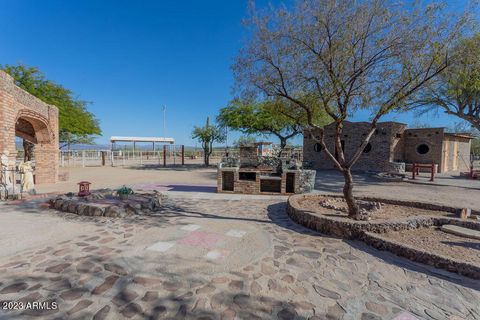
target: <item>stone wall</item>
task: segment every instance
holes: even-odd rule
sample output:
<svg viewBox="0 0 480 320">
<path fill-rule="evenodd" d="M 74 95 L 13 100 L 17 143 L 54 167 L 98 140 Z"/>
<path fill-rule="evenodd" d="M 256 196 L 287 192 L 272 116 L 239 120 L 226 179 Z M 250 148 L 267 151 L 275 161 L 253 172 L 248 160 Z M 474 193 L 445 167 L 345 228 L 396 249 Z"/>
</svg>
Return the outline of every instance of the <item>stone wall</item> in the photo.
<svg viewBox="0 0 480 320">
<path fill-rule="evenodd" d="M 258 166 L 258 155 L 257 153 L 258 147 L 254 145 L 250 145 L 246 146 L 240 146 L 239 156 L 240 160 L 240 166 L 245 167 L 254 167 Z"/>
<path fill-rule="evenodd" d="M 405 124 L 393 122 L 378 123 L 376 130 L 364 152 L 352 168 L 353 170 L 404 173 L 405 164 L 419 163 L 424 164 L 438 164 L 438 172 L 453 171 L 451 170 L 469 171 L 468 162 L 470 155 L 470 138 L 445 133 L 443 128 L 429 128 L 407 129 Z M 371 125 L 366 122 L 348 122 L 344 123 L 341 139 L 346 159 L 351 159 L 369 131 Z M 316 169 L 334 169 L 333 163 L 327 156 L 325 151 L 321 149 L 320 144 L 312 138 L 309 132 L 304 133 L 304 147 L 303 152 L 304 166 Z M 328 149 L 332 154 L 336 155 L 334 142 L 335 136 L 335 123 L 325 126 L 324 139 Z M 320 137 L 319 131 L 313 133 L 313 136 Z M 407 169 L 411 167 L 407 165 Z"/>
<path fill-rule="evenodd" d="M 363 236 L 362 240 L 367 244 L 377 249 L 392 252 L 399 256 L 404 257 L 410 260 L 433 266 L 437 268 L 444 269 L 448 271 L 457 273 L 474 279 L 480 279 L 480 266 L 469 263 L 457 261 L 448 257 L 442 256 L 406 245 L 374 233 L 366 232 Z"/>
<path fill-rule="evenodd" d="M 422 228 L 420 227 L 440 226 L 446 224 L 451 224 L 480 231 L 480 221 L 468 220 L 443 216 L 421 216 L 393 219 L 386 221 L 358 221 L 340 217 L 323 215 L 304 209 L 299 205 L 299 201 L 307 195 L 295 195 L 288 198 L 287 213 L 293 221 L 310 229 L 323 233 L 343 238 L 361 240 L 374 247 L 381 250 L 386 250 L 403 257 L 467 276 L 480 280 L 480 267 L 475 265 L 458 261 L 410 247 L 404 244 L 393 241 L 382 235 L 386 232 Z M 373 201 L 438 211 L 442 211 L 454 213 L 458 212 L 461 208 L 451 207 L 425 203 L 367 197 L 358 197 L 359 200 Z M 475 214 L 480 214 L 479 210 L 471 210 Z M 337 195 L 328 195 L 332 197 L 342 197 Z"/>
<path fill-rule="evenodd" d="M 386 172 L 399 167 L 391 164 L 394 161 L 398 161 L 403 151 L 403 145 L 401 136 L 406 126 L 405 124 L 390 122 L 379 123 L 377 129 L 370 140 L 370 144 L 353 167 L 353 170 L 374 171 L 381 171 Z M 368 133 L 370 128 L 370 124 L 366 122 L 346 122 L 343 129 L 341 141 L 343 141 L 345 157 L 348 159 L 352 157 L 359 147 Z M 305 133 L 304 138 L 304 147 L 303 152 L 304 166 L 310 166 L 316 169 L 333 169 L 333 162 L 328 158 L 324 150 L 320 150 L 319 146 L 315 140 L 310 138 L 309 134 Z M 329 151 L 335 155 L 334 139 L 335 135 L 335 122 L 325 127 L 324 141 Z M 319 132 L 313 132 L 314 136 L 319 136 Z"/>
<path fill-rule="evenodd" d="M 405 146 L 404 161 L 408 163 L 434 164 L 438 164 L 438 171 L 444 173 L 445 169 L 442 165 L 442 158 L 444 135 L 444 128 L 420 128 L 418 129 L 409 129 L 405 130 L 405 140 L 404 144 Z M 428 153 L 422 154 L 420 149 L 422 145 L 426 145 L 428 148 Z"/>
<path fill-rule="evenodd" d="M 54 106 L 45 103 L 15 85 L 12 77 L 1 70 L 0 73 L 0 153 L 8 149 L 11 163 L 15 163 L 16 155 L 15 137 L 19 136 L 26 139 L 35 144 L 35 164 L 36 168 L 35 175 L 36 183 L 53 183 L 58 181 L 58 147 L 59 143 L 58 130 L 58 109 Z M 27 129 L 25 123 L 29 123 L 32 126 Z M 31 131 L 33 127 L 33 136 Z"/>
</svg>

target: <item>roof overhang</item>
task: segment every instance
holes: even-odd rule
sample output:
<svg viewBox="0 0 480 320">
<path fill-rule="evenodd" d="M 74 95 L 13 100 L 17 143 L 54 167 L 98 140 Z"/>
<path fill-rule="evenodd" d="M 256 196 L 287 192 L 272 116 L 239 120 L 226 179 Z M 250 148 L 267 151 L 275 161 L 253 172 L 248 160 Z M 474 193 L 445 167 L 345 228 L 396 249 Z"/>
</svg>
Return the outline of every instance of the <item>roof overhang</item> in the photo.
<svg viewBox="0 0 480 320">
<path fill-rule="evenodd" d="M 118 142 L 135 142 L 156 143 L 163 143 L 174 144 L 175 142 L 176 141 L 172 138 L 166 137 L 138 137 L 118 136 L 113 136 L 109 139 L 111 143 Z"/>
</svg>

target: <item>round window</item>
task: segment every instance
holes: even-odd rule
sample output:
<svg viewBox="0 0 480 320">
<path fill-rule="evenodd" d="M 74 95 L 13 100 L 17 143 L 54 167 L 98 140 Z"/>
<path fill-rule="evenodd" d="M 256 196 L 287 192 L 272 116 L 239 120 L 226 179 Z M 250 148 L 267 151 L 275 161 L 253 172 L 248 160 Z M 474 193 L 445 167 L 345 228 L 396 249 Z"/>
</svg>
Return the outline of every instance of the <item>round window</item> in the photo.
<svg viewBox="0 0 480 320">
<path fill-rule="evenodd" d="M 430 147 L 426 144 L 421 144 L 417 146 L 417 152 L 418 154 L 422 154 L 423 155 L 428 153 L 430 149 Z"/>
<path fill-rule="evenodd" d="M 314 151 L 318 152 L 322 151 L 322 147 L 320 143 L 315 143 L 314 147 Z"/>
<path fill-rule="evenodd" d="M 368 143 L 365 147 L 363 151 L 364 153 L 368 153 L 372 150 L 372 146 L 371 143 Z"/>
</svg>

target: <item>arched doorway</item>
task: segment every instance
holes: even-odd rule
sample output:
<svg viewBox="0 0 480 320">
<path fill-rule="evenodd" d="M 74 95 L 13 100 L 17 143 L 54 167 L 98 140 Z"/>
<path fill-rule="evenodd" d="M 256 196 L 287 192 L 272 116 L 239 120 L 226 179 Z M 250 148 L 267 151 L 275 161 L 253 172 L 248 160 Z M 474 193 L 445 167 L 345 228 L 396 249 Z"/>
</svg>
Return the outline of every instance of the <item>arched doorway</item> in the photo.
<svg viewBox="0 0 480 320">
<path fill-rule="evenodd" d="M 8 154 L 9 160 L 9 169 L 15 168 L 17 156 L 16 136 L 21 139 L 33 147 L 32 161 L 34 162 L 35 172 L 34 172 L 36 184 L 57 182 L 58 176 L 58 152 L 59 148 L 58 135 L 58 109 L 54 106 L 46 104 L 15 85 L 12 78 L 7 74 L 0 70 L 0 120 L 0 154 Z"/>
<path fill-rule="evenodd" d="M 54 138 L 48 127 L 48 121 L 39 115 L 33 115 L 29 111 L 26 116 L 24 111 L 21 110 L 15 124 L 15 136 L 21 138 L 23 141 L 23 151 L 21 158 L 25 161 L 32 161 L 35 171 L 36 181 L 39 177 L 41 182 L 46 176 L 48 181 L 49 170 L 51 172 L 52 168 L 49 168 L 49 164 L 43 160 L 49 156 L 45 154 L 50 149 L 51 149 Z M 20 148 L 17 144 L 16 149 Z M 17 154 L 17 159 L 19 158 Z"/>
</svg>

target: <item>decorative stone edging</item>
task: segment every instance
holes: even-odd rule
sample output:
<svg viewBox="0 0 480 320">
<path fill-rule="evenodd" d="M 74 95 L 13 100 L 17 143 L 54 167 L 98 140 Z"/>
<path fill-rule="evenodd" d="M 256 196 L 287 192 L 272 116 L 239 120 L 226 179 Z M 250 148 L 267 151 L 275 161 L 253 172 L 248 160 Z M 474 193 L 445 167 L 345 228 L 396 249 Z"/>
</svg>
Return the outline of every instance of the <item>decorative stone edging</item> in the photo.
<svg viewBox="0 0 480 320">
<path fill-rule="evenodd" d="M 437 268 L 442 269 L 476 279 L 480 279 L 480 267 L 471 263 L 457 261 L 451 258 L 441 255 L 436 254 L 415 248 L 411 246 L 394 241 L 390 239 L 387 239 L 377 234 L 369 232 L 365 232 L 361 239 L 367 244 L 377 249 L 382 250 L 389 251 L 399 256 L 401 256 L 413 261 L 422 263 L 433 266 Z"/>
<path fill-rule="evenodd" d="M 480 279 L 480 268 L 472 264 L 456 261 L 446 257 L 422 251 L 403 244 L 386 239 L 376 234 L 434 226 L 440 226 L 446 224 L 452 224 L 473 229 L 480 230 L 480 222 L 447 217 L 419 216 L 394 219 L 387 221 L 361 221 L 349 220 L 345 218 L 333 217 L 315 214 L 315 212 L 300 208 L 299 200 L 312 195 L 292 195 L 287 202 L 287 213 L 292 220 L 306 227 L 319 232 L 343 238 L 361 240 L 374 247 L 381 250 L 387 250 L 397 255 L 430 265 L 477 279 Z M 442 211 L 453 213 L 458 212 L 461 208 L 451 207 L 425 203 L 367 197 L 358 197 L 357 199 L 368 201 L 372 201 L 395 205 L 400 205 L 423 209 Z M 335 198 L 342 197 L 338 195 L 324 195 Z M 478 211 L 472 210 L 472 214 L 479 214 Z"/>
<path fill-rule="evenodd" d="M 67 212 L 83 216 L 108 217 L 124 217 L 127 215 L 127 211 L 123 208 L 117 206 L 109 205 L 105 205 L 93 203 L 89 203 L 84 201 L 78 200 L 70 200 L 62 198 L 57 198 L 50 201 L 50 207 L 59 211 Z"/>
<path fill-rule="evenodd" d="M 115 198 L 110 194 L 114 191 L 106 189 L 97 192 L 89 196 L 84 198 L 61 196 L 50 200 L 50 207 L 57 210 L 84 216 L 109 217 L 118 217 L 122 218 L 128 215 L 135 214 L 139 215 L 152 213 L 160 208 L 161 202 L 165 196 L 158 194 L 136 194 L 131 196 L 131 199 L 126 200 L 122 200 Z M 109 199 L 109 201 L 102 203 L 103 198 Z"/>
</svg>

